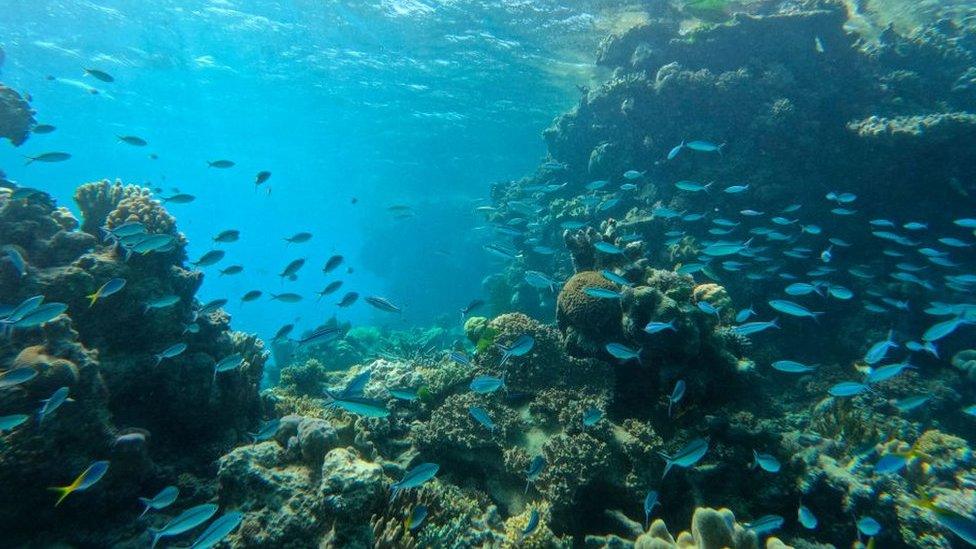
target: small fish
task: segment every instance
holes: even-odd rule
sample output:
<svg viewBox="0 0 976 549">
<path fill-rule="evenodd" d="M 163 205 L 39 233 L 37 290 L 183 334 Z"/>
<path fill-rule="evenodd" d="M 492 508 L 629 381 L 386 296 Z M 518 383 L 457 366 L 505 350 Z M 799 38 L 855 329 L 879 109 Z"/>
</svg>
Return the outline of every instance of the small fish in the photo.
<svg viewBox="0 0 976 549">
<path fill-rule="evenodd" d="M 493 432 L 496 426 L 488 414 L 482 407 L 473 406 L 469 408 L 469 414 L 479 423 L 485 427 L 491 432 Z"/>
<path fill-rule="evenodd" d="M 856 524 L 858 531 L 866 536 L 871 537 L 875 536 L 881 532 L 882 528 L 879 522 L 870 516 L 865 516 L 858 520 Z"/>
<path fill-rule="evenodd" d="M 723 192 L 730 194 L 738 194 L 744 192 L 749 189 L 749 185 L 747 184 L 745 185 L 734 185 L 724 188 Z"/>
<path fill-rule="evenodd" d="M 179 489 L 175 486 L 167 486 L 151 498 L 139 498 L 139 500 L 145 507 L 139 518 L 145 515 L 150 509 L 158 511 L 167 507 L 176 501 L 179 495 Z"/>
<path fill-rule="evenodd" d="M 0 389 L 6 389 L 20 385 L 32 380 L 39 374 L 34 368 L 28 366 L 24 366 L 10 369 L 4 372 L 0 373 Z"/>
<path fill-rule="evenodd" d="M 668 407 L 668 418 L 672 417 L 672 408 L 682 400 L 686 392 L 686 384 L 684 380 L 678 380 L 673 388 L 672 392 L 668 398 L 669 402 Z"/>
<path fill-rule="evenodd" d="M 109 461 L 98 461 L 91 463 L 71 484 L 64 486 L 47 488 L 60 494 L 55 504 L 55 507 L 59 506 L 67 496 L 72 493 L 86 490 L 95 484 L 104 477 L 109 467 Z"/>
<path fill-rule="evenodd" d="M 654 321 L 650 322 L 644 327 L 644 331 L 649 334 L 654 334 L 659 333 L 666 330 L 670 330 L 677 333 L 677 328 L 675 324 L 675 319 L 673 319 L 668 322 L 662 322 Z"/>
<path fill-rule="evenodd" d="M 16 270 L 19 276 L 22 277 L 27 274 L 27 262 L 17 248 L 8 245 L 3 248 L 5 257 L 9 260 Z"/>
<path fill-rule="evenodd" d="M 700 301 L 696 303 L 696 307 L 702 312 L 709 315 L 713 315 L 718 319 L 720 315 L 719 309 L 710 303 L 706 301 Z"/>
<path fill-rule="evenodd" d="M 542 455 L 537 455 L 532 458 L 527 468 L 526 475 L 527 483 L 524 492 L 526 492 L 530 483 L 538 480 L 545 468 L 547 463 L 545 459 Z"/>
<path fill-rule="evenodd" d="M 187 344 L 180 342 L 181 343 L 176 343 L 168 347 L 158 354 L 154 355 L 156 361 L 155 364 L 158 365 L 165 359 L 173 358 L 183 353 L 187 348 Z"/>
<path fill-rule="evenodd" d="M 224 258 L 225 254 L 224 250 L 210 250 L 204 254 L 196 261 L 190 263 L 193 265 L 199 267 L 207 267 L 215 264 Z"/>
<path fill-rule="evenodd" d="M 583 425 L 586 427 L 591 427 L 595 425 L 602 419 L 604 414 L 603 411 L 596 407 L 592 406 L 584 410 L 583 419 Z"/>
<path fill-rule="evenodd" d="M 893 406 L 903 413 L 906 413 L 924 404 L 931 399 L 931 395 L 916 395 L 914 396 L 908 397 L 892 402 Z"/>
<path fill-rule="evenodd" d="M 179 193 L 166 197 L 161 196 L 160 198 L 164 203 L 185 204 L 193 202 L 197 198 L 193 195 L 184 193 Z"/>
<path fill-rule="evenodd" d="M 623 178 L 630 180 L 635 180 L 643 177 L 646 172 L 642 171 L 628 170 L 623 173 Z"/>
<path fill-rule="evenodd" d="M 460 309 L 460 315 L 462 322 L 466 316 L 475 311 L 479 309 L 483 306 L 485 302 L 480 299 L 473 299 L 468 305 Z"/>
<path fill-rule="evenodd" d="M 503 351 L 499 366 L 505 364 L 510 357 L 522 357 L 531 351 L 535 343 L 535 339 L 531 336 L 527 334 L 522 334 L 515 339 L 512 343 L 507 346 L 498 345 Z"/>
<path fill-rule="evenodd" d="M 951 334 L 960 326 L 969 322 L 961 318 L 952 319 L 940 322 L 929 327 L 922 335 L 922 340 L 927 343 L 935 342 Z"/>
<path fill-rule="evenodd" d="M 248 433 L 254 442 L 261 442 L 273 438 L 277 433 L 280 426 L 280 420 L 276 418 L 263 423 L 256 433 Z"/>
<path fill-rule="evenodd" d="M 483 394 L 491 393 L 503 387 L 504 385 L 504 380 L 497 377 L 485 375 L 481 375 L 474 378 L 469 385 L 470 390 L 476 393 Z"/>
<path fill-rule="evenodd" d="M 672 148 L 669 152 L 667 156 L 667 160 L 673 160 L 681 151 L 685 147 L 685 143 L 683 140 L 680 144 Z"/>
<path fill-rule="evenodd" d="M 703 249 L 702 249 L 701 253 L 707 256 L 718 257 L 739 254 L 749 249 L 750 240 L 745 242 L 717 242 L 710 244 Z"/>
<path fill-rule="evenodd" d="M 877 383 L 891 379 L 898 376 L 907 369 L 915 368 L 914 366 L 906 362 L 901 363 L 891 364 L 872 369 L 870 373 L 866 376 L 865 381 L 870 384 Z"/>
<path fill-rule="evenodd" d="M 317 293 L 320 299 L 323 297 L 331 294 L 338 290 L 343 284 L 343 281 L 339 280 L 328 283 L 323 290 Z"/>
<path fill-rule="evenodd" d="M 243 520 L 244 514 L 237 511 L 232 511 L 223 515 L 210 524 L 194 541 L 189 549 L 208 549 L 213 547 L 219 543 L 237 528 Z"/>
<path fill-rule="evenodd" d="M 762 535 L 777 530 L 783 525 L 784 521 L 783 517 L 776 515 L 766 515 L 754 521 L 744 524 L 743 527 L 754 532 L 758 535 Z"/>
<path fill-rule="evenodd" d="M 208 167 L 222 169 L 232 168 L 235 164 L 235 162 L 228 160 L 217 160 L 215 161 L 207 161 Z"/>
<path fill-rule="evenodd" d="M 366 296 L 364 299 L 368 304 L 377 309 L 384 312 L 395 313 L 401 313 L 402 309 L 385 298 L 377 296 Z"/>
<path fill-rule="evenodd" d="M 828 394 L 835 397 L 846 397 L 855 396 L 871 389 L 864 383 L 850 381 L 846 381 L 835 384 L 828 390 Z"/>
<path fill-rule="evenodd" d="M 809 508 L 801 504 L 800 503 L 798 510 L 798 522 L 805 528 L 811 530 L 816 529 L 818 522 L 816 517 Z"/>
<path fill-rule="evenodd" d="M 48 398 L 41 401 L 41 406 L 37 412 L 38 424 L 40 424 L 60 408 L 63 403 L 73 401 L 69 396 L 69 387 L 60 387 Z"/>
<path fill-rule="evenodd" d="M 681 190 L 689 192 L 708 192 L 708 190 L 711 185 L 711 183 L 703 185 L 699 183 L 692 181 L 682 180 L 675 183 L 675 187 Z"/>
<path fill-rule="evenodd" d="M 734 321 L 740 324 L 747 321 L 747 320 L 757 313 L 753 309 L 750 305 L 750 307 L 746 309 L 742 309 L 735 314 Z"/>
<path fill-rule="evenodd" d="M 695 140 L 687 143 L 685 147 L 698 152 L 717 153 L 721 154 L 723 147 L 724 149 L 725 143 L 717 145 L 711 142 L 700 140 Z"/>
<path fill-rule="evenodd" d="M 303 300 L 301 295 L 295 293 L 285 292 L 287 293 L 275 294 L 271 293 L 271 299 L 285 303 L 297 303 Z"/>
<path fill-rule="evenodd" d="M 701 438 L 697 438 L 688 443 L 672 456 L 659 452 L 660 456 L 665 459 L 666 463 L 662 476 L 662 480 L 674 466 L 685 468 L 694 466 L 708 451 L 708 440 Z"/>
<path fill-rule="evenodd" d="M 337 304 L 337 306 L 343 308 L 348 307 L 354 304 L 358 299 L 360 295 L 356 292 L 347 292 Z"/>
<path fill-rule="evenodd" d="M 883 340 L 875 343 L 868 349 L 863 360 L 869 365 L 874 365 L 884 360 L 889 350 L 897 348 L 898 344 L 893 339 L 893 331 L 889 330 L 887 337 Z"/>
<path fill-rule="evenodd" d="M 622 276 L 608 270 L 601 270 L 600 272 L 603 277 L 608 280 L 614 283 L 618 284 L 622 286 L 628 287 L 632 285 L 629 281 Z"/>
<path fill-rule="evenodd" d="M 37 134 L 47 134 L 52 132 L 56 130 L 55 126 L 48 124 L 36 124 L 31 130 L 32 133 Z"/>
<path fill-rule="evenodd" d="M 799 304 L 785 300 L 771 300 L 767 303 L 774 309 L 788 315 L 798 317 L 808 317 L 816 320 L 819 315 L 824 314 L 821 312 L 813 312 Z"/>
<path fill-rule="evenodd" d="M 256 174 L 255 179 L 255 186 L 259 186 L 264 183 L 268 181 L 272 175 L 270 171 L 261 171 Z"/>
<path fill-rule="evenodd" d="M 395 499 L 397 494 L 402 490 L 407 490 L 419 487 L 433 478 L 437 473 L 439 469 L 439 465 L 434 463 L 422 463 L 408 470 L 400 481 L 392 484 L 391 502 Z"/>
<path fill-rule="evenodd" d="M 758 467 L 767 472 L 774 473 L 778 473 L 781 468 L 781 464 L 775 456 L 768 454 L 760 453 L 753 449 L 754 460 L 753 467 Z"/>
<path fill-rule="evenodd" d="M 524 280 L 532 287 L 540 289 L 547 289 L 552 291 L 558 283 L 539 271 L 527 270 L 524 275 Z"/>
<path fill-rule="evenodd" d="M 624 254 L 624 250 L 610 243 L 602 241 L 597 241 L 599 242 L 594 243 L 594 247 L 599 251 L 607 254 L 616 255 Z"/>
<path fill-rule="evenodd" d="M 172 519 L 160 529 L 149 528 L 149 532 L 152 537 L 151 549 L 155 547 L 159 540 L 165 537 L 173 537 L 182 534 L 199 526 L 207 521 L 217 512 L 218 508 L 217 504 L 201 504 L 188 509 L 176 517 Z"/>
<path fill-rule="evenodd" d="M 419 397 L 417 390 L 410 388 L 388 388 L 388 392 L 395 398 L 406 401 L 413 401 L 418 399 Z"/>
<path fill-rule="evenodd" d="M 304 243 L 309 241 L 313 236 L 313 234 L 309 232 L 300 232 L 284 239 L 287 243 Z"/>
<path fill-rule="evenodd" d="M 294 328 L 294 324 L 286 324 L 281 327 L 272 338 L 272 341 L 279 341 L 286 338 L 292 332 Z"/>
<path fill-rule="evenodd" d="M 117 136 L 119 140 L 127 144 L 134 146 L 142 147 L 148 145 L 147 141 L 137 136 L 129 135 L 123 136 Z"/>
<path fill-rule="evenodd" d="M 530 515 L 525 527 L 524 527 L 520 533 L 520 539 L 524 540 L 525 538 L 529 536 L 538 528 L 539 522 L 539 514 L 537 509 L 533 508 L 530 513 Z"/>
<path fill-rule="evenodd" d="M 644 526 L 646 530 L 651 516 L 653 511 L 656 506 L 660 505 L 659 496 L 658 492 L 654 490 L 649 490 L 644 499 L 643 506 L 645 517 Z"/>
<path fill-rule="evenodd" d="M 314 331 L 298 340 L 297 345 L 298 348 L 314 344 L 327 343 L 338 339 L 342 334 L 339 328 L 332 326 L 325 326 Z"/>
<path fill-rule="evenodd" d="M 26 156 L 27 160 L 24 165 L 28 165 L 34 162 L 52 163 L 65 161 L 71 158 L 71 154 L 63 152 L 48 152 L 35 156 Z"/>
<path fill-rule="evenodd" d="M 297 279 L 297 272 L 303 267 L 306 261 L 303 257 L 290 261 L 278 276 L 283 279 L 288 279 L 293 281 Z"/>
<path fill-rule="evenodd" d="M 635 360 L 639 363 L 641 363 L 640 355 L 642 351 L 642 348 L 634 349 L 620 343 L 610 343 L 605 346 L 606 351 L 612 356 L 620 360 L 626 361 Z"/>
<path fill-rule="evenodd" d="M 0 434 L 14 429 L 27 421 L 30 416 L 23 414 L 16 414 L 14 415 L 0 416 Z"/>
<path fill-rule="evenodd" d="M 463 351 L 459 351 L 455 350 L 449 354 L 449 358 L 453 361 L 463 366 L 470 366 L 470 359 Z"/>
<path fill-rule="evenodd" d="M 238 369 L 244 363 L 244 358 L 242 354 L 238 353 L 234 353 L 222 359 L 215 364 L 214 373 L 214 379 L 218 373 L 222 373 Z"/>
<path fill-rule="evenodd" d="M 333 255 L 328 259 L 324 265 L 323 269 L 323 273 L 328 274 L 342 264 L 344 260 L 344 256 L 340 255 Z"/>
<path fill-rule="evenodd" d="M 775 370 L 786 373 L 807 373 L 815 371 L 815 367 L 810 366 L 791 360 L 780 360 L 772 363 L 772 366 Z"/>
<path fill-rule="evenodd" d="M 765 331 L 769 329 L 779 329 L 778 320 L 779 319 L 775 318 L 770 321 L 760 321 L 748 322 L 732 327 L 731 330 L 734 334 L 745 336 L 751 335 Z"/>
<path fill-rule="evenodd" d="M 599 287 L 588 287 L 583 290 L 585 294 L 591 297 L 599 299 L 619 299 L 623 296 L 620 292 L 610 289 Z"/>
<path fill-rule="evenodd" d="M 412 531 L 421 527 L 425 520 L 428 514 L 428 508 L 423 505 L 418 505 L 411 510 L 411 514 L 405 522 L 405 526 Z"/>
<path fill-rule="evenodd" d="M 104 71 L 96 69 L 90 68 L 83 68 L 85 74 L 89 75 L 103 82 L 110 83 L 115 81 L 114 77 L 108 73 Z"/>
<path fill-rule="evenodd" d="M 210 314 L 225 306 L 229 301 L 226 299 L 220 298 L 212 300 L 201 306 L 197 312 L 198 315 L 203 316 Z"/>
<path fill-rule="evenodd" d="M 220 276 L 229 276 L 239 274 L 243 272 L 244 268 L 242 265 L 232 265 L 223 269 L 219 269 Z"/>
</svg>

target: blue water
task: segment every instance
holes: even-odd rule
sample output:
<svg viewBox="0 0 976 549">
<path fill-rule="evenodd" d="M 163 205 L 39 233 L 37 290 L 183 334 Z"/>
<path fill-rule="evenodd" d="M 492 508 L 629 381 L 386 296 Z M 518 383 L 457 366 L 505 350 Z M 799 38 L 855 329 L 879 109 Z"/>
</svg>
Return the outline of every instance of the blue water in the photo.
<svg viewBox="0 0 976 549">
<path fill-rule="evenodd" d="M 33 136 L 21 149 L 0 143 L 0 164 L 11 179 L 50 191 L 62 205 L 75 208 L 71 196 L 76 185 L 105 178 L 194 194 L 196 202 L 168 206 L 188 240 L 191 261 L 212 247 L 211 237 L 222 229 L 240 229 L 241 241 L 225 246 L 227 258 L 209 269 L 198 299 L 228 298 L 235 328 L 269 337 L 281 325 L 299 318 L 307 329 L 338 311 L 333 304 L 344 291 L 397 296 L 407 323 L 425 324 L 475 298 L 490 266 L 480 248 L 473 209 L 494 181 L 516 178 L 530 171 L 545 153 L 540 134 L 555 115 L 572 105 L 577 93 L 574 86 L 589 75 L 592 47 L 599 38 L 586 6 L 562 7 L 551 1 L 532 6 L 426 7 L 418 2 L 131 2 L 13 1 L 0 13 L 0 34 L 6 57 L 1 76 L 7 85 L 31 94 L 39 122 L 57 126 L 55 133 Z M 337 272 L 347 281 L 339 293 L 316 304 L 314 296 L 329 280 L 319 270 L 333 253 L 344 254 L 353 273 Z M 72 153 L 69 162 L 24 166 L 21 157 L 54 150 Z M 341 320 L 387 322 L 361 303 L 340 313 Z M 290 260 L 303 257 L 308 260 L 297 281 L 282 283 L 276 275 Z M 308 296 L 300 305 L 274 302 L 267 296 L 286 290 Z M 386 209 L 395 203 L 413 206 L 415 217 L 399 221 Z M 282 239 L 302 230 L 315 234 L 310 243 L 288 246 Z M 261 301 L 240 305 L 236 300 L 252 288 L 266 292 Z M 112 84 L 85 75 L 82 68 L 98 68 L 115 76 Z M 150 142 L 143 148 L 123 144 L 117 135 L 137 135 Z M 207 160 L 232 159 L 237 165 L 229 170 L 208 169 Z M 244 274 L 220 278 L 218 267 L 243 264 Z M 273 172 L 269 183 L 255 191 L 254 175 L 263 169 Z M 560 28 L 558 50 L 548 47 Z"/>
</svg>

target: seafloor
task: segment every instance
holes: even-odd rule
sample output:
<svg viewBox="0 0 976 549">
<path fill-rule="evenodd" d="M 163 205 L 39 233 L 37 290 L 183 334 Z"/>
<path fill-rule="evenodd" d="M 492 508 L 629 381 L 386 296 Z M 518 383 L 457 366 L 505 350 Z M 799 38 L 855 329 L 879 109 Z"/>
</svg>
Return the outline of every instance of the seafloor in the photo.
<svg viewBox="0 0 976 549">
<path fill-rule="evenodd" d="M 701 244 L 692 236 L 671 242 L 652 211 L 700 211 L 707 197 L 650 184 L 608 208 L 596 226 L 566 229 L 565 221 L 586 218 L 584 184 L 634 169 L 650 181 L 739 181 L 752 189 L 740 207 L 774 212 L 794 202 L 827 233 L 841 234 L 845 223 L 822 196 L 836 187 L 855 194 L 863 211 L 942 224 L 971 214 L 976 155 L 976 31 L 945 19 L 904 36 L 889 28 L 872 42 L 846 29 L 847 9 L 832 2 L 791 2 L 778 10 L 679 31 L 680 14 L 660 9 L 661 19 L 606 39 L 596 55 L 611 76 L 544 132 L 550 158 L 530 177 L 493 186 L 490 223 L 517 228 L 519 256 L 485 282 L 486 305 L 463 324 L 467 343 L 451 341 L 457 325 L 402 332 L 339 325 L 343 339 L 299 349 L 285 340 L 275 342 L 278 385 L 259 391 L 271 345 L 233 329 L 222 308 L 193 299 L 204 277 L 189 266 L 176 221 L 146 188 L 105 181 L 80 185 L 75 195 L 80 221 L 44 193 L 0 188 L 0 240 L 27 260 L 23 275 L 12 261 L 0 261 L 0 303 L 17 304 L 34 295 L 67 306 L 67 312 L 37 327 L 14 329 L 0 343 L 3 366 L 37 370 L 34 380 L 0 392 L 0 415 L 29 414 L 58 388 L 67 386 L 73 399 L 39 425 L 33 419 L 0 435 L 0 546 L 146 547 L 149 533 L 186 508 L 208 502 L 243 512 L 243 523 L 225 541 L 235 547 L 297 548 L 314 547 L 849 547 L 857 538 L 855 520 L 870 515 L 882 525 L 875 547 L 962 548 L 963 542 L 912 500 L 922 495 L 967 516 L 976 511 L 976 466 L 968 441 L 976 430 L 960 409 L 973 401 L 976 359 L 971 330 L 940 340 L 941 356 L 850 399 L 827 396 L 828 387 L 857 375 L 850 359 L 884 337 L 892 322 L 855 304 L 838 303 L 821 322 L 781 317 L 779 329 L 748 338 L 728 328 L 735 311 L 763 302 L 783 285 L 774 278 L 677 274 L 674 266 L 694 262 Z M 98 230 L 140 220 L 150 233 L 175 235 L 175 247 L 127 259 Z M 364 417 L 325 403 L 324 389 L 343 386 L 366 369 L 371 373 L 364 395 L 383 401 L 388 417 Z M 30 107 L 15 90 L 0 86 L 0 135 L 20 145 L 35 124 Z M 46 487 L 64 484 L 95 460 L 111 460 L 110 471 L 98 484 L 56 506 Z M 391 485 L 422 461 L 440 464 L 436 479 L 391 499 Z M 666 455 L 701 437 L 709 450 L 693 468 L 674 467 L 662 480 Z M 108 315 L 84 297 L 115 276 L 129 281 Z M 911 459 L 899 474 L 876 474 L 872 465 L 879 454 L 912 448 L 925 459 Z M 786 356 L 818 356 L 815 374 L 780 375 L 766 366 Z M 181 497 L 172 507 L 140 517 L 138 499 L 177 485 Z M 674 145 L 695 138 L 727 143 L 720 155 L 683 153 L 664 161 Z M 554 303 L 525 281 L 525 271 L 543 271 L 564 282 Z M 925 289 L 883 276 L 856 288 L 879 288 L 914 301 Z M 482 374 L 504 377 L 507 390 L 482 395 L 468 389 L 472 378 Z M 527 333 L 535 339 L 531 352 L 500 362 L 500 347 Z M 782 516 L 784 524 L 768 538 L 742 526 L 768 514 Z M 642 349 L 641 361 L 616 361 L 603 347 L 614 340 Z M 755 451 L 775 456 L 783 466 L 777 474 L 751 466 Z M 843 233 L 853 250 L 877 248 L 869 231 Z M 214 376 L 214 363 L 236 352 L 244 357 L 240 369 Z M 922 407 L 902 413 L 891 402 L 915 394 L 931 395 Z M 153 356 L 174 342 L 186 342 L 187 350 L 158 366 Z M 430 511 L 423 526 L 410 531 L 403 520 L 421 504 Z M 684 398 L 669 416 L 668 396 L 679 378 L 688 384 Z M 650 321 L 672 321 L 678 329 L 659 337 L 642 330 Z M 145 311 L 146 302 L 171 293 L 181 299 L 170 307 Z M 272 437 L 252 444 L 249 434 L 280 417 Z M 645 524 L 643 500 L 652 488 L 662 502 Z M 801 503 L 820 520 L 807 530 L 795 520 Z M 471 419 L 469 407 L 483 408 L 494 421 L 493 430 Z M 899 331 L 922 331 L 926 318 L 901 317 Z M 387 388 L 419 387 L 414 400 L 391 398 Z M 594 298 L 586 288 L 620 289 L 620 300 Z M 598 273 L 611 268 L 633 284 L 622 289 Z M 572 259 L 555 260 L 539 245 L 568 247 Z M 546 465 L 527 485 L 526 468 L 540 454 Z M 616 243 L 626 254 L 598 253 L 597 241 Z M 531 534 L 521 535 L 533 509 L 541 520 Z M 605 412 L 592 426 L 582 420 L 591 407 Z M 448 355 L 467 347 L 470 366 Z M 715 316 L 694 305 L 704 301 L 719 309 Z M 43 191 L 45 180 L 21 183 Z M 122 433 L 142 434 L 116 444 Z M 172 539 L 185 545 L 194 533 Z"/>
</svg>

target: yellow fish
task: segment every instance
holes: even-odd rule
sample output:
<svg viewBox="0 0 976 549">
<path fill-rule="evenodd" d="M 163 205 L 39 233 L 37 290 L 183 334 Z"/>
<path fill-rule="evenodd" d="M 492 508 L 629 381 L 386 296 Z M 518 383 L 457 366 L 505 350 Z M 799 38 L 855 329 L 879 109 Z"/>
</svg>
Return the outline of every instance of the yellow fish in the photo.
<svg viewBox="0 0 976 549">
<path fill-rule="evenodd" d="M 70 484 L 66 486 L 48 488 L 52 491 L 59 492 L 60 495 L 55 505 L 57 507 L 67 496 L 76 491 L 83 491 L 89 488 L 100 480 L 104 476 L 108 469 L 109 465 L 109 461 L 95 461 Z"/>
</svg>

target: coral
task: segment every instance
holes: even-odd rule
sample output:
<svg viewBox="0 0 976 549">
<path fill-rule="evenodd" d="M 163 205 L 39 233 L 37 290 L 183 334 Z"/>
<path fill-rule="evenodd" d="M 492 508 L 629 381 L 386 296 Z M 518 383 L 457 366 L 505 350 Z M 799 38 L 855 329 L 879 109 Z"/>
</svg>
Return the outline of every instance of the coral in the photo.
<svg viewBox="0 0 976 549">
<path fill-rule="evenodd" d="M 290 365 L 281 369 L 279 384 L 275 385 L 277 391 L 294 395 L 306 395 L 316 397 L 322 397 L 327 377 L 327 371 L 317 359 L 309 359 L 303 363 Z"/>
<path fill-rule="evenodd" d="M 550 530 L 548 525 L 551 521 L 551 506 L 547 502 L 542 502 L 528 506 L 523 512 L 508 518 L 505 522 L 505 531 L 507 539 L 501 546 L 505 548 L 546 549 L 567 548 L 572 547 L 571 540 L 561 539 Z M 538 525 L 533 532 L 526 536 L 522 535 L 533 510 L 538 513 Z"/>
<path fill-rule="evenodd" d="M 620 291 L 619 286 L 611 282 L 595 271 L 581 271 L 572 276 L 564 285 L 557 298 L 557 323 L 560 329 L 565 332 L 571 348 L 579 348 L 591 353 L 596 352 L 600 344 L 611 341 L 620 333 L 621 304 L 619 300 L 593 297 L 584 292 L 588 288 L 599 288 Z"/>
<path fill-rule="evenodd" d="M 951 364 L 958 370 L 965 374 L 968 379 L 972 380 L 976 380 L 976 350 L 970 349 L 966 349 L 958 352 L 951 358 Z"/>
<path fill-rule="evenodd" d="M 140 194 L 140 187 L 133 185 L 124 185 L 121 181 L 117 180 L 113 183 L 108 180 L 102 180 L 81 185 L 75 189 L 74 199 L 83 217 L 82 231 L 98 238 L 101 237 L 100 230 L 106 223 L 110 214 L 123 199 Z M 116 223 L 121 224 L 124 220 Z"/>
<path fill-rule="evenodd" d="M 30 128 L 37 123 L 33 116 L 34 112 L 27 101 L 15 90 L 0 84 L 0 138 L 7 138 L 15 147 L 23 144 L 29 136 Z"/>
</svg>

